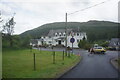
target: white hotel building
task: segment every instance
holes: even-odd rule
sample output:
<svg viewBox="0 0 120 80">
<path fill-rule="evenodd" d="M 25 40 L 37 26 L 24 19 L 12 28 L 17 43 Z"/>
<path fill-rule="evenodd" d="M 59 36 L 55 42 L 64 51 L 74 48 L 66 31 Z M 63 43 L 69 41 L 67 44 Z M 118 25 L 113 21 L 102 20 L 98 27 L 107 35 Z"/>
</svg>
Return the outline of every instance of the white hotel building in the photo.
<svg viewBox="0 0 120 80">
<path fill-rule="evenodd" d="M 45 45 L 59 46 L 57 45 L 65 46 L 65 41 L 66 43 L 65 39 L 66 39 L 65 29 L 60 29 L 56 30 L 50 30 L 47 36 L 43 36 L 39 39 L 36 39 L 31 42 L 30 45 L 34 45 L 32 46 L 37 45 L 42 45 L 47 44 Z M 85 37 L 86 40 L 87 38 L 87 36 L 85 32 L 79 32 L 78 30 L 68 29 L 67 30 L 67 47 L 70 46 L 68 47 L 72 47 L 72 42 L 71 44 L 70 39 L 72 38 L 72 34 L 74 39 L 75 39 L 75 43 L 74 41 L 73 46 L 75 48 L 78 48 L 78 44 L 80 40 L 81 40 Z"/>
</svg>

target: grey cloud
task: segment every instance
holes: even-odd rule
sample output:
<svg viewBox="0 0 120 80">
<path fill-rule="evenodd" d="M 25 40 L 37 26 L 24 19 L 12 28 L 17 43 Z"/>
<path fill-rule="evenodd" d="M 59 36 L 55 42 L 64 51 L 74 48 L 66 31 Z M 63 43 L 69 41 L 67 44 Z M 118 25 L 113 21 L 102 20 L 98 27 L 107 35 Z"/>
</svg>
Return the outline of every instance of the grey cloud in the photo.
<svg viewBox="0 0 120 80">
<path fill-rule="evenodd" d="M 75 1 L 72 0 L 71 3 L 71 5 L 75 7 L 83 5 L 81 6 L 84 6 L 91 4 L 90 3 L 90 1 L 88 0 L 73 0 Z"/>
</svg>

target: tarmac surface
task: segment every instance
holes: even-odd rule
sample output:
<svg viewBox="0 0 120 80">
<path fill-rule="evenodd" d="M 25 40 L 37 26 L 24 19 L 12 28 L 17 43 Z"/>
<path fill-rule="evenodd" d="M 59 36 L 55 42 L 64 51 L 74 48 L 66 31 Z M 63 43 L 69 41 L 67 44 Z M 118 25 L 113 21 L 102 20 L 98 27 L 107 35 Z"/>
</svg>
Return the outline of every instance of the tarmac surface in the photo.
<svg viewBox="0 0 120 80">
<path fill-rule="evenodd" d="M 62 78 L 118 78 L 120 75 L 118 72 L 118 70 L 114 68 L 112 64 L 110 62 L 111 59 L 115 57 L 118 57 L 118 52 L 116 51 L 108 51 L 104 54 L 89 54 L 89 52 L 87 51 L 80 51 L 74 50 L 75 53 L 81 52 L 80 53 L 83 58 L 79 64 L 74 68 L 61 77 Z"/>
<path fill-rule="evenodd" d="M 86 50 L 78 49 L 74 49 L 73 52 L 75 54 L 80 54 L 81 57 L 82 55 L 82 60 L 80 62 L 76 67 L 69 71 L 67 73 L 60 77 L 61 78 L 118 78 L 120 75 L 117 69 L 116 70 L 110 62 L 110 60 L 116 57 L 118 57 L 118 51 L 108 51 L 104 54 L 88 54 L 90 53 Z M 56 51 L 62 51 L 66 49 L 63 48 L 53 48 L 55 49 L 47 48 L 41 48 L 40 50 Z"/>
</svg>

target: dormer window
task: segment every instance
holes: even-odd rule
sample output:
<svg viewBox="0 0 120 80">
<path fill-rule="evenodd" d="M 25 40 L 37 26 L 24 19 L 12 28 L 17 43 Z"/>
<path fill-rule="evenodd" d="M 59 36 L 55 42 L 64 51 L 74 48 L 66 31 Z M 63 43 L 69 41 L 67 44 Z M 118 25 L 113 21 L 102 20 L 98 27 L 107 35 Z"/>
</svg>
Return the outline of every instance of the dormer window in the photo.
<svg viewBox="0 0 120 80">
<path fill-rule="evenodd" d="M 59 37 L 60 36 L 63 34 L 59 33 Z"/>
<path fill-rule="evenodd" d="M 55 33 L 56 38 L 57 37 L 57 33 Z"/>
<path fill-rule="evenodd" d="M 65 32 L 64 31 L 63 36 L 65 36 Z"/>
</svg>

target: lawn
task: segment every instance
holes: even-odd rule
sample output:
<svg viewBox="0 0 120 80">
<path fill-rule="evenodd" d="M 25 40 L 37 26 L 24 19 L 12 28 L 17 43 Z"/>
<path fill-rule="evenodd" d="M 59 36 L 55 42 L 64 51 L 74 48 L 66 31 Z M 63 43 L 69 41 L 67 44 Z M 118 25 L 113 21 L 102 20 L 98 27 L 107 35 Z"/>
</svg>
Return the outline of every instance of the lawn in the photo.
<svg viewBox="0 0 120 80">
<path fill-rule="evenodd" d="M 69 59 L 69 57 L 65 57 L 64 62 L 62 59 L 62 52 L 56 52 L 56 57 L 55 64 L 53 64 L 53 52 L 51 51 L 46 51 L 32 50 L 32 52 L 28 49 L 23 49 L 25 50 L 21 49 L 23 50 L 7 50 L 3 51 L 3 66 L 2 64 L 3 75 L 2 73 L 3 78 L 54 78 L 58 76 L 58 75 L 62 73 L 67 69 L 74 65 L 80 60 L 80 57 L 76 55 L 72 55 Z M 33 53 L 35 53 L 36 57 L 36 69 L 34 72 L 33 63 L 34 65 L 33 57 Z"/>
</svg>

